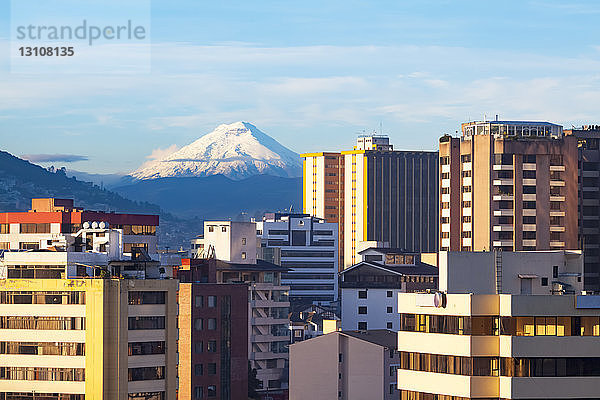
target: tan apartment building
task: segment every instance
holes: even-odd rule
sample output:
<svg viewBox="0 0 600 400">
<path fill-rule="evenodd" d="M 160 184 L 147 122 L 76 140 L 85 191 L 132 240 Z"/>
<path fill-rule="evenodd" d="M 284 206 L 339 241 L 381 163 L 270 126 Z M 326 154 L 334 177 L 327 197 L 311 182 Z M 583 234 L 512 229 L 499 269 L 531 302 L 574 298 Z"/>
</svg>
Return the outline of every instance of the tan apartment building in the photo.
<svg viewBox="0 0 600 400">
<path fill-rule="evenodd" d="M 304 158 L 303 167 L 303 212 L 312 216 L 323 219 L 327 222 L 333 223 L 337 223 L 340 228 L 338 230 L 338 266 L 341 271 L 343 268 L 344 244 L 343 231 L 342 227 L 344 222 L 344 158 L 341 153 L 331 152 L 320 152 L 318 153 L 307 153 L 300 155 Z"/>
<path fill-rule="evenodd" d="M 394 332 L 387 330 L 370 330 L 368 331 L 337 331 L 293 344 L 290 348 L 290 400 L 329 400 L 333 399 L 354 400 L 374 399 L 395 400 L 400 396 L 396 386 L 396 372 L 399 365 L 399 357 L 396 347 L 397 336 Z"/>
<path fill-rule="evenodd" d="M 419 400 L 508 399 L 596 399 L 600 385 L 600 296 L 582 295 L 583 258 L 580 251 L 541 251 L 533 252 L 440 252 L 440 292 L 424 293 L 402 293 L 397 295 L 401 326 L 398 334 L 398 347 L 401 359 L 397 379 L 401 399 Z M 499 255 L 503 258 L 499 263 L 495 256 Z"/>
<path fill-rule="evenodd" d="M 175 400 L 177 386 L 177 305 L 176 300 L 177 280 L 142 280 L 107 278 L 88 279 L 0 279 L 0 399 L 81 400 L 85 399 L 126 400 Z"/>
<path fill-rule="evenodd" d="M 573 137 L 563 135 L 562 126 L 544 122 L 486 121 L 462 123 L 462 137 L 454 138 L 447 135 L 440 138 L 439 150 L 440 172 L 440 251 L 473 251 L 499 249 L 507 251 L 560 249 L 578 249 L 577 180 L 577 140 Z"/>
<path fill-rule="evenodd" d="M 600 125 L 585 125 L 578 129 L 565 130 L 565 135 L 571 135 L 577 138 L 579 176 L 578 180 L 579 188 L 579 233 L 580 247 L 584 253 L 585 274 L 584 285 L 586 290 L 600 292 Z"/>
<path fill-rule="evenodd" d="M 305 154 L 304 185 L 304 212 L 309 214 L 327 212 L 326 200 L 335 194 L 340 195 L 337 212 L 344 217 L 339 219 L 340 251 L 343 255 L 343 262 L 340 266 L 340 270 L 356 264 L 360 259 L 358 251 L 385 243 L 387 247 L 399 248 L 411 252 L 428 252 L 437 251 L 438 245 L 437 223 L 438 217 L 438 193 L 437 152 L 395 151 L 387 136 L 367 135 L 358 138 L 353 150 L 336 153 L 319 153 Z M 342 163 L 335 172 L 334 163 L 337 159 Z M 334 172 L 339 181 L 333 180 Z M 331 163 L 328 169 L 328 156 Z"/>
</svg>

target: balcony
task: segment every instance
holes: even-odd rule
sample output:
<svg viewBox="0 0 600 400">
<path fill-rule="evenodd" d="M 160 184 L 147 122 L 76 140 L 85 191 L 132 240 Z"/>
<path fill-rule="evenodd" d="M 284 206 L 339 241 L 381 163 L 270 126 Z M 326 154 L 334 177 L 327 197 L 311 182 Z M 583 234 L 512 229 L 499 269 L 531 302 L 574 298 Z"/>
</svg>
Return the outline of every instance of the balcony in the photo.
<svg viewBox="0 0 600 400">
<path fill-rule="evenodd" d="M 552 247 L 565 247 L 565 243 L 562 241 L 553 241 L 551 240 L 549 244 L 551 248 Z"/>
<path fill-rule="evenodd" d="M 536 194 L 523 194 L 522 196 L 522 200 L 525 201 L 536 201 Z"/>
<path fill-rule="evenodd" d="M 565 227 L 563 226 L 550 226 L 550 232 L 565 232 Z"/>
<path fill-rule="evenodd" d="M 513 245 L 513 240 L 510 240 L 504 239 L 502 240 L 494 240 L 493 242 L 493 246 L 496 247 L 512 247 Z"/>
<path fill-rule="evenodd" d="M 535 180 L 537 179 L 528 179 L 524 178 L 522 184 L 525 186 L 535 186 L 537 181 Z"/>
<path fill-rule="evenodd" d="M 550 171 L 557 171 L 562 172 L 566 170 L 564 165 L 550 165 Z"/>
<path fill-rule="evenodd" d="M 471 231 L 472 229 L 472 223 L 462 223 L 462 230 L 465 231 Z"/>
<path fill-rule="evenodd" d="M 532 247 L 537 245 L 536 239 L 523 239 L 522 244 L 524 246 Z"/>
<path fill-rule="evenodd" d="M 565 182 L 561 180 L 550 180 L 550 186 L 558 186 L 563 187 L 565 186 Z"/>
<path fill-rule="evenodd" d="M 513 180 L 508 178 L 504 178 L 502 179 L 494 179 L 493 181 L 493 185 L 496 186 L 512 186 L 513 184 Z"/>
<path fill-rule="evenodd" d="M 493 227 L 493 231 L 497 232 L 504 231 L 513 231 L 513 225 L 511 224 L 500 224 L 498 225 L 494 225 Z"/>
<path fill-rule="evenodd" d="M 462 181 L 463 182 L 463 186 L 471 186 L 472 184 L 472 178 L 470 177 L 464 177 Z"/>
<path fill-rule="evenodd" d="M 499 388 L 498 381 L 498 377 L 472 376 L 434 373 L 399 369 L 398 370 L 397 380 L 399 389 L 404 390 L 429 393 L 468 398 L 474 398 L 478 397 L 489 398 L 498 398 Z"/>
<path fill-rule="evenodd" d="M 501 210 L 494 210 L 493 215 L 496 216 L 512 216 L 513 214 L 513 209 L 503 209 Z"/>
<path fill-rule="evenodd" d="M 472 245 L 472 238 L 462 238 L 462 246 L 466 246 L 467 247 Z"/>
<path fill-rule="evenodd" d="M 472 199 L 472 193 L 470 192 L 464 192 L 466 193 L 462 193 L 462 200 L 465 201 L 471 201 Z"/>
<path fill-rule="evenodd" d="M 550 211 L 550 217 L 563 217 L 565 216 L 565 212 L 563 211 Z"/>
<path fill-rule="evenodd" d="M 550 201 L 565 201 L 565 196 L 555 196 L 551 195 L 550 197 Z"/>
<path fill-rule="evenodd" d="M 510 201 L 514 200 L 514 195 L 512 194 L 497 194 L 493 195 L 493 200 L 496 201 L 501 201 L 506 200 Z"/>
<path fill-rule="evenodd" d="M 449 173 L 450 171 L 450 165 L 448 164 L 446 164 L 441 166 L 441 172 L 444 173 Z"/>
<path fill-rule="evenodd" d="M 441 195 L 441 202 L 450 202 L 450 194 L 446 193 Z"/>
<path fill-rule="evenodd" d="M 522 226 L 522 230 L 525 231 L 536 231 L 536 225 L 534 224 L 523 224 Z"/>
<path fill-rule="evenodd" d="M 536 210 L 534 209 L 523 209 L 522 211 L 522 215 L 525 216 L 536 216 Z"/>
<path fill-rule="evenodd" d="M 522 169 L 525 170 L 531 170 L 535 171 L 536 169 L 536 164 L 534 163 L 523 163 L 522 165 Z"/>
<path fill-rule="evenodd" d="M 493 170 L 497 171 L 502 170 L 514 170 L 514 166 L 511 164 L 512 165 L 498 164 L 494 164 L 493 166 Z"/>
</svg>

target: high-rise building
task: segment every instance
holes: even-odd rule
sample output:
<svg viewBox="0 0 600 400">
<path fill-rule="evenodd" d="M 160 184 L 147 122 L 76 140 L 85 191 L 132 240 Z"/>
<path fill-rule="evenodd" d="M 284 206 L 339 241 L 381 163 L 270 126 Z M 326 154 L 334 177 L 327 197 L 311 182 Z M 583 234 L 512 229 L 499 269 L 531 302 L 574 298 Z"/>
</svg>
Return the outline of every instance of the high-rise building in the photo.
<svg viewBox="0 0 600 400">
<path fill-rule="evenodd" d="M 454 138 L 446 135 L 440 138 L 439 150 L 440 164 L 440 250 L 469 251 L 500 249 L 508 251 L 531 250 L 578 249 L 577 196 L 577 140 L 571 136 L 564 136 L 562 126 L 544 122 L 487 121 L 462 123 L 462 137 Z"/>
<path fill-rule="evenodd" d="M 571 135 L 577 137 L 579 180 L 579 235 L 580 247 L 584 253 L 585 274 L 584 281 L 585 290 L 600 291 L 600 177 L 600 125 L 586 125 L 578 129 L 565 130 L 565 135 Z"/>
<path fill-rule="evenodd" d="M 157 400 L 175 399 L 177 388 L 177 281 L 165 278 L 169 275 L 157 260 L 155 232 L 159 216 L 92 212 L 74 208 L 72 200 L 33 199 L 31 212 L 0 214 L 3 223 L 0 240 L 6 244 L 0 254 L 0 390 L 0 399 L 78 400 L 82 399 Z"/>
<path fill-rule="evenodd" d="M 305 214 L 275 213 L 269 213 L 264 216 L 263 221 L 256 223 L 257 231 L 262 244 L 266 248 L 280 248 L 280 264 L 289 271 L 282 273 L 282 284 L 290 287 L 290 302 L 295 306 L 301 304 L 314 304 L 329 305 L 338 301 L 338 256 L 337 252 L 338 228 L 337 224 L 326 222 L 322 219 Z"/>
<path fill-rule="evenodd" d="M 397 300 L 402 325 L 397 335 L 400 358 L 397 380 L 401 400 L 525 399 L 597 399 L 600 382 L 600 296 L 581 295 L 582 284 L 583 258 L 580 251 L 557 251 L 499 252 L 440 252 L 440 293 L 400 293 Z"/>
<path fill-rule="evenodd" d="M 322 152 L 320 153 L 308 153 L 300 155 L 304 158 L 303 189 L 303 199 L 304 213 L 323 219 L 328 222 L 338 224 L 340 228 L 338 230 L 338 266 L 340 270 L 343 269 L 344 264 L 343 260 L 344 252 L 343 248 L 344 244 L 343 231 L 344 213 L 344 158 L 340 152 Z"/>
<path fill-rule="evenodd" d="M 326 212 L 326 201 L 330 196 L 343 194 L 344 199 L 337 207 L 343 207 L 343 218 L 338 219 L 340 234 L 344 244 L 339 246 L 343 254 L 343 264 L 341 270 L 357 263 L 359 251 L 376 243 L 384 243 L 388 246 L 414 252 L 430 252 L 437 251 L 438 243 L 437 225 L 438 215 L 438 152 L 394 151 L 387 136 L 359 136 L 354 150 L 341 152 L 344 164 L 335 172 L 326 173 L 327 157 L 331 157 L 329 171 L 334 171 L 333 162 L 339 159 L 337 153 L 305 154 L 304 189 L 304 212 Z M 327 174 L 335 174 L 340 181 L 335 181 Z M 334 189 L 343 186 L 343 191 Z M 329 180 L 330 186 L 325 188 Z"/>
<path fill-rule="evenodd" d="M 274 391 L 287 388 L 288 384 L 289 308 L 290 304 L 288 298 L 289 286 L 281 284 L 281 274 L 288 269 L 257 258 L 258 242 L 256 222 L 204 221 L 204 236 L 193 240 L 198 255 L 216 259 L 214 275 L 217 283 L 227 283 L 242 282 L 248 285 L 248 356 L 252 368 L 257 369 L 257 377 L 263 390 Z"/>
<path fill-rule="evenodd" d="M 174 400 L 176 396 L 177 376 L 177 305 L 176 300 L 177 280 L 141 280 L 110 278 L 76 279 L 38 279 L 7 279 L 0 282 L 0 399 L 28 399 L 69 400 L 98 399 L 139 400 Z"/>
<path fill-rule="evenodd" d="M 248 286 L 245 282 L 229 283 L 217 283 L 217 259 L 182 259 L 182 265 L 178 268 L 177 277 L 180 281 L 179 290 L 179 339 L 178 343 L 179 363 L 179 398 L 192 399 L 218 398 L 225 400 L 247 398 L 248 387 Z"/>
</svg>

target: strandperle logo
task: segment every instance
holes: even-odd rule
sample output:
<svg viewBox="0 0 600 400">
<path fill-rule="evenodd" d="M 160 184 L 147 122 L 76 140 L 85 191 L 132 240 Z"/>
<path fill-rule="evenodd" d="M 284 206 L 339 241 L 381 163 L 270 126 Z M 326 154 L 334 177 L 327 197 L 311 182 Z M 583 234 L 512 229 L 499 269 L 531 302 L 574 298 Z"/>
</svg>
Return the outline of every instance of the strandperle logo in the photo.
<svg viewBox="0 0 600 400">
<path fill-rule="evenodd" d="M 108 41 L 129 40 L 127 41 L 144 40 L 147 38 L 147 29 L 142 25 L 136 25 L 132 20 L 128 20 L 126 24 L 116 25 L 104 25 L 102 26 L 89 24 L 85 18 L 81 24 L 76 26 L 66 25 L 57 26 L 53 25 L 20 25 L 16 27 L 16 39 L 20 40 L 49 42 L 56 41 L 71 41 L 75 40 L 87 42 L 89 46 L 93 46 L 94 42 L 102 40 Z"/>
</svg>

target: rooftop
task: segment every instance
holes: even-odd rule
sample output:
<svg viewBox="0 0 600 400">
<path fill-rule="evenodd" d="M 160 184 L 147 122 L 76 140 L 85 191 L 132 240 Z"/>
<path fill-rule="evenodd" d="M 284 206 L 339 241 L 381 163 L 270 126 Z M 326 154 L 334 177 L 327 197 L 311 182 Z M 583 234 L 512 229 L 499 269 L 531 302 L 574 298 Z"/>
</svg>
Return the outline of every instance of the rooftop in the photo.
<svg viewBox="0 0 600 400">
<path fill-rule="evenodd" d="M 354 331 L 341 331 L 340 334 L 353 337 L 358 339 L 382 346 L 388 348 L 393 349 L 397 349 L 397 342 L 398 338 L 397 333 L 390 330 L 382 329 L 376 329 L 378 330 Z"/>
</svg>

